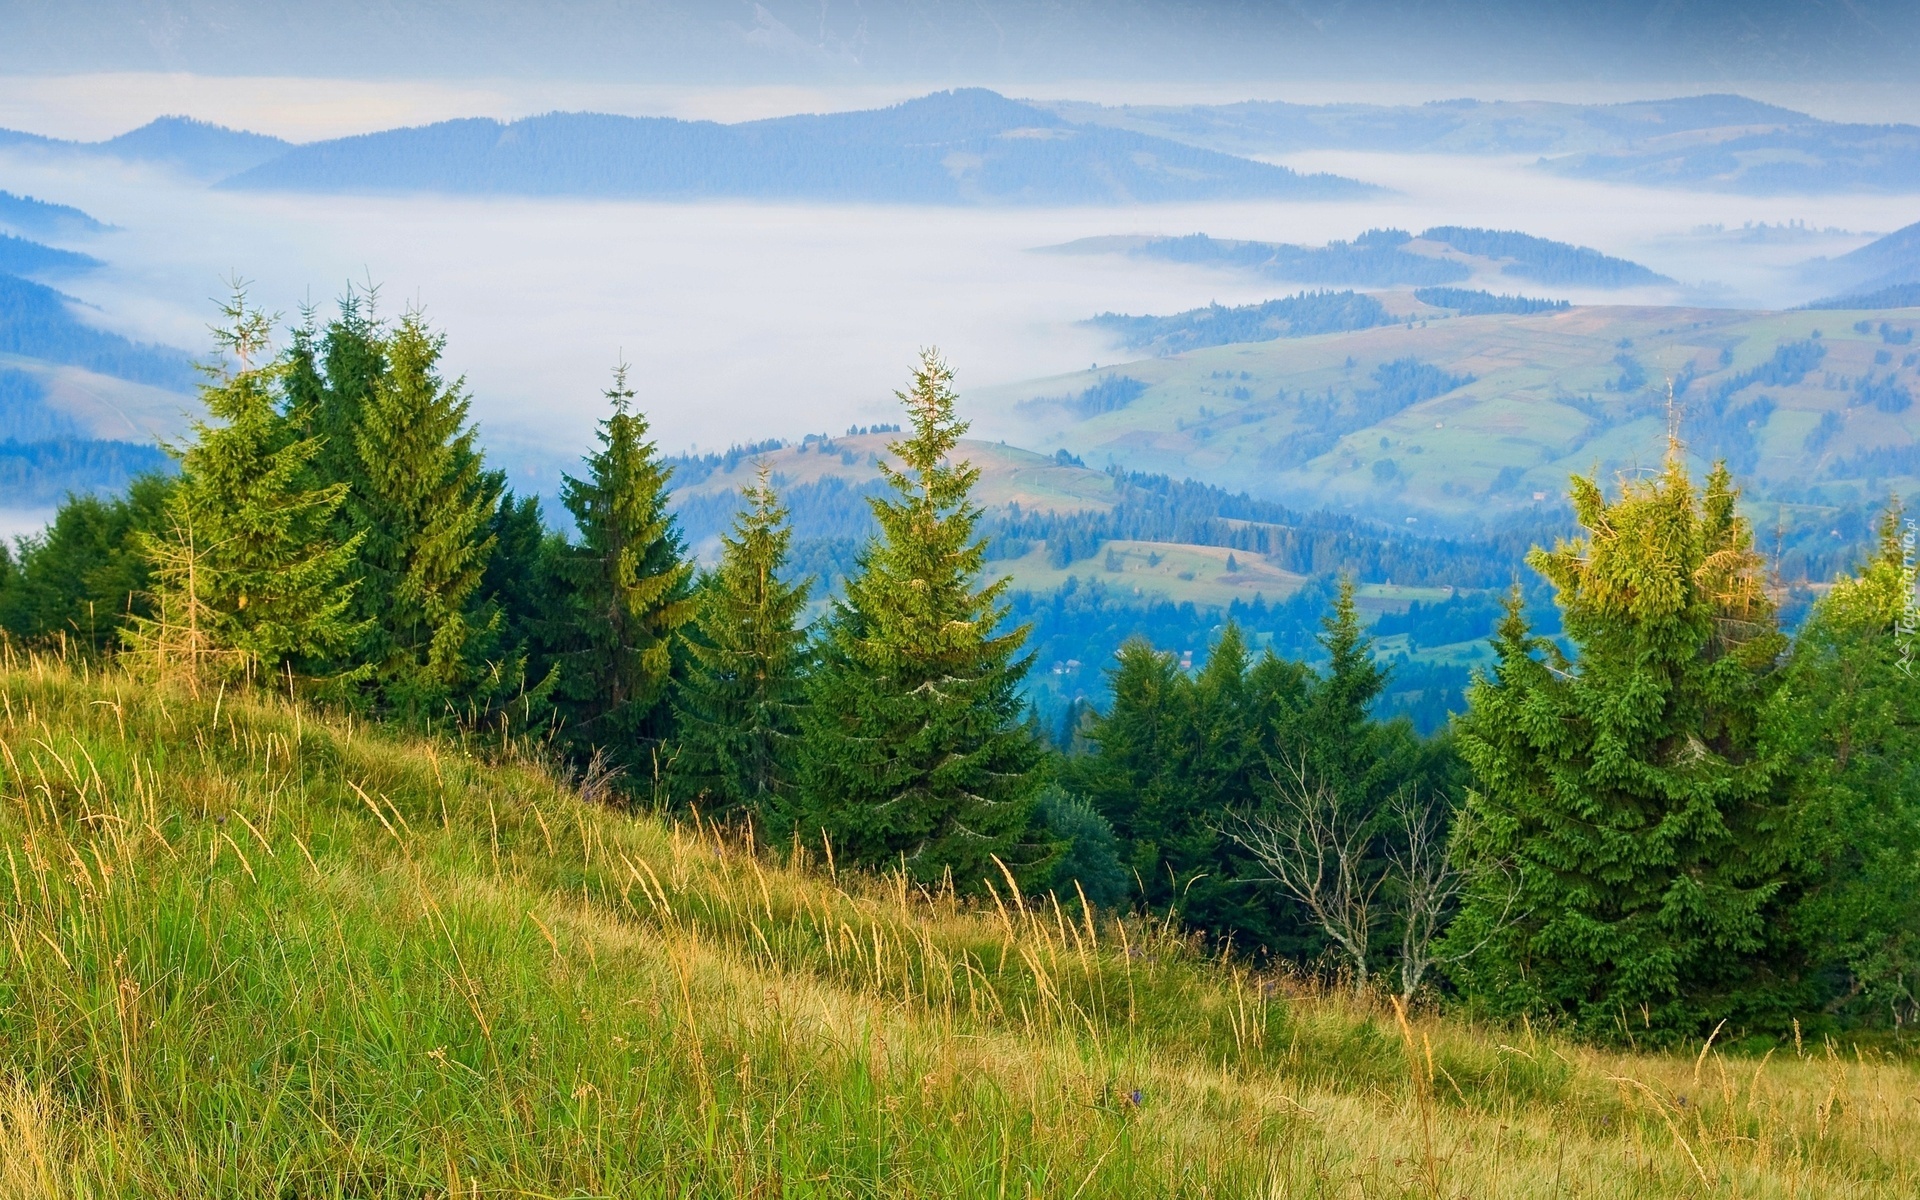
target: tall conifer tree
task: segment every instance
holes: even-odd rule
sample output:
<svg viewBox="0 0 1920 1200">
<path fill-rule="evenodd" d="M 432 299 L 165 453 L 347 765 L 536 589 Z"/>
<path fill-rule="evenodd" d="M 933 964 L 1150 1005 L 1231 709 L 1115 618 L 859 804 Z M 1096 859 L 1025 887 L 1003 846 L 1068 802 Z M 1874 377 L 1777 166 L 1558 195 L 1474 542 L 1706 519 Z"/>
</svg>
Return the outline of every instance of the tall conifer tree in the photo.
<svg viewBox="0 0 1920 1200">
<path fill-rule="evenodd" d="M 1785 833 L 1793 822 L 1792 788 L 1777 746 L 1763 734 L 1763 717 L 1778 680 L 1774 663 L 1783 646 L 1735 490 L 1722 464 L 1696 493 L 1676 441 L 1660 477 L 1627 485 L 1611 503 L 1592 479 L 1575 478 L 1572 498 L 1586 537 L 1528 558 L 1553 583 L 1577 657 L 1569 661 L 1551 640 L 1531 636 L 1514 599 L 1496 637 L 1497 667 L 1472 686 L 1457 740 L 1476 778 L 1458 848 L 1479 877 L 1448 937 L 1452 953 L 1474 952 L 1449 970 L 1462 989 L 1496 1012 L 1550 1014 L 1597 1033 L 1648 1040 L 1698 1035 L 1719 1019 L 1776 1024 L 1799 999 L 1785 919 L 1795 880 Z"/>
<path fill-rule="evenodd" d="M 487 617 L 475 614 L 476 596 L 494 543 L 489 527 L 498 499 L 474 446 L 476 431 L 467 421 L 469 403 L 458 380 L 446 384 L 437 370 L 445 339 L 431 331 L 420 314 L 410 313 L 377 341 L 382 361 L 377 371 L 358 359 L 361 337 L 377 336 L 357 328 L 337 348 L 351 365 L 328 371 L 330 402 L 357 422 L 350 431 L 355 451 L 346 503 L 352 527 L 363 535 L 357 610 L 371 625 L 360 653 L 383 706 L 406 717 L 431 718 L 483 682 L 484 668 L 474 661 L 473 641 L 487 632 Z M 373 384 L 365 396 L 353 393 L 369 373 Z"/>
<path fill-rule="evenodd" d="M 599 426 L 600 448 L 586 458 L 586 478 L 564 477 L 561 499 L 575 520 L 579 539 L 558 548 L 554 569 L 567 594 L 564 629 L 555 632 L 560 670 L 558 697 L 571 739 L 578 748 L 599 747 L 636 782 L 664 780 L 671 766 L 662 750 L 671 725 L 669 691 L 679 658 L 682 629 L 693 618 L 692 571 L 668 506 L 671 469 L 661 462 L 644 417 L 632 408 L 633 396 L 622 365 L 607 396 L 614 410 Z"/>
<path fill-rule="evenodd" d="M 1898 501 L 1884 515 L 1877 550 L 1854 576 L 1841 578 L 1810 614 L 1791 655 L 1782 723 L 1801 763 L 1801 786 L 1808 802 L 1793 842 L 1816 880 L 1795 915 L 1795 931 L 1825 969 L 1830 994 L 1820 997 L 1824 1008 L 1891 1025 L 1920 1019 L 1920 630 L 1916 630 L 1915 568 Z"/>
<path fill-rule="evenodd" d="M 129 648 L 154 658 L 181 660 L 192 672 L 211 664 L 237 675 L 271 673 L 284 663 L 310 664 L 346 649 L 357 632 L 347 616 L 353 588 L 342 580 L 359 540 L 334 541 L 330 521 L 345 496 L 344 484 L 308 487 L 308 467 L 320 447 L 316 438 L 300 437 L 279 410 L 276 390 L 287 374 L 286 362 L 260 363 L 267 350 L 269 321 L 238 290 L 222 310 L 227 323 L 215 330 L 217 340 L 239 363 L 202 389 L 201 398 L 212 421 L 195 422 L 192 441 L 182 453 L 182 475 L 168 498 L 162 535 L 144 535 L 156 577 L 156 616 L 136 622 L 128 634 Z"/>
<path fill-rule="evenodd" d="M 994 855 L 1016 868 L 1050 862 L 1050 852 L 1025 843 L 1039 787 L 1040 743 L 1023 724 L 1019 686 L 1031 660 L 1019 657 L 1026 630 L 997 631 L 1006 579 L 979 586 L 986 543 L 974 539 L 980 511 L 970 497 L 980 471 L 950 458 L 967 426 L 956 418 L 951 371 L 933 350 L 925 352 L 902 399 L 911 419 L 911 433 L 889 446 L 903 466 L 881 465 L 893 495 L 870 501 L 881 532 L 867 547 L 832 616 L 814 679 L 804 744 L 802 837 L 828 840 L 840 860 L 884 867 L 901 861 L 922 882 L 939 883 L 949 872 L 959 886 L 974 886 L 996 871 Z"/>
<path fill-rule="evenodd" d="M 688 670 L 676 701 L 679 749 L 676 770 L 684 794 L 709 810 L 748 809 L 775 835 L 788 827 L 798 747 L 799 717 L 805 683 L 807 634 L 798 624 L 811 583 L 782 580 L 791 535 L 786 509 L 779 504 L 763 465 L 755 484 L 742 490 L 746 505 L 723 540 L 722 561 L 700 589 L 698 612 L 687 639 Z"/>
</svg>

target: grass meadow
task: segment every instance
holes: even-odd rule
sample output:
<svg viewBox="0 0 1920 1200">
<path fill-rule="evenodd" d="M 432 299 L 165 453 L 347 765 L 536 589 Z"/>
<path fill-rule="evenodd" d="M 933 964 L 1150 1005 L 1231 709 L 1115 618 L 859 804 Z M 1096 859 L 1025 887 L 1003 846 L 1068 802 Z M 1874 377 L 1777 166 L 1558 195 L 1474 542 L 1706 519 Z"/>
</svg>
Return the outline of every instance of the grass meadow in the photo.
<svg viewBox="0 0 1920 1200">
<path fill-rule="evenodd" d="M 1004 888 L 970 902 L 750 840 L 692 817 L 676 821 L 590 803 L 530 756 L 496 745 L 406 739 L 258 693 L 176 691 L 89 666 L 13 658 L 0 676 L 0 1197 L 1266 1197 L 1910 1197 L 1920 1192 L 1920 1069 L 1886 1051 L 1809 1041 L 1759 1054 L 1710 1044 L 1670 1056 L 1619 1052 L 1322 990 L 1210 956 L 1151 920 L 1086 917 L 1075 904 Z"/>
</svg>

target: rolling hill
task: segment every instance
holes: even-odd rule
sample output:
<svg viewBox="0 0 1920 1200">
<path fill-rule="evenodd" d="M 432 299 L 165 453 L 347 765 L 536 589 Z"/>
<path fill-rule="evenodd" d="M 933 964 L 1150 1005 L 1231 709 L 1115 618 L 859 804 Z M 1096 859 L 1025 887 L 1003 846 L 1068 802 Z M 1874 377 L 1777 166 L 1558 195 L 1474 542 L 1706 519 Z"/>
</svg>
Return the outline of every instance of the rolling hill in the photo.
<svg viewBox="0 0 1920 1200">
<path fill-rule="evenodd" d="M 0 668 L 0 837 L 9 866 L 0 988 L 0 1187 L 15 1196 L 695 1196 L 1190 1197 L 1333 1194 L 1364 1178 L 1370 1194 L 1532 1199 L 1550 1176 L 1567 1195 L 1792 1194 L 1858 1198 L 1909 1196 L 1920 1186 L 1914 1068 L 1869 1050 L 1787 1048 L 1763 1057 L 1726 1042 L 1668 1056 L 1593 1050 L 1540 1031 L 1392 1011 L 1204 954 L 1156 921 L 1079 911 L 1074 900 L 1013 891 L 969 900 L 834 868 L 824 857 L 754 845 L 731 830 L 598 804 L 535 763 L 451 741 L 409 740 L 252 692 L 193 693 L 117 673 L 14 658 Z"/>
<path fill-rule="evenodd" d="M 1698 457 L 1726 456 L 1754 500 L 1817 511 L 1920 489 L 1920 411 L 1911 404 L 1920 382 L 1919 312 L 1754 313 L 1725 310 L 1588 306 L 1540 313 L 1461 316 L 1394 293 L 1381 298 L 1402 320 L 1355 331 L 1216 346 L 1018 385 L 972 391 L 968 400 L 986 410 L 981 425 L 1041 451 L 1066 451 L 1096 465 L 1196 478 L 1307 508 L 1332 505 L 1385 520 L 1467 527 L 1558 507 L 1569 473 L 1600 469 L 1604 474 L 1659 460 L 1666 426 L 1665 379 L 1673 378 L 1684 437 Z M 1127 403 L 1098 411 L 1044 401 L 1098 387 L 1127 396 Z"/>
<path fill-rule="evenodd" d="M 1868 244 L 1832 260 L 1816 260 L 1802 268 L 1810 281 L 1846 293 L 1817 303 L 1817 307 L 1837 307 L 1843 304 L 1847 296 L 1870 296 L 1920 284 L 1920 221 L 1885 235 Z M 1894 305 L 1866 303 L 1859 307 L 1889 307 Z"/>
<path fill-rule="evenodd" d="M 1078 204 L 1220 199 L 1334 198 L 1364 194 L 1368 186 L 1328 175 L 1306 176 L 1278 167 L 1123 130 L 1075 126 L 1050 113 L 979 88 L 937 93 L 880 110 L 789 117 L 733 124 L 560 112 L 511 122 L 466 119 L 304 145 L 227 179 L 220 187 L 324 192 L 406 191 L 681 198 L 736 197 L 930 204 Z"/>
</svg>

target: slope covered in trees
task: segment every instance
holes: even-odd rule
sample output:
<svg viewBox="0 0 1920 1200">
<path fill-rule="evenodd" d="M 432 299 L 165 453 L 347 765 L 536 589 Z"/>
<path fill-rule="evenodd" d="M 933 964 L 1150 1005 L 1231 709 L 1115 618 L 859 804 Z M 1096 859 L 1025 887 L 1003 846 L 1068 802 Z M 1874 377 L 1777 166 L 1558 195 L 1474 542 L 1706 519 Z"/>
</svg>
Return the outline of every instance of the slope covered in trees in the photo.
<svg viewBox="0 0 1920 1200">
<path fill-rule="evenodd" d="M 171 349 L 143 344 L 95 328 L 79 320 L 71 311 L 72 299 L 48 286 L 0 271 L 0 352 L 82 367 L 100 373 L 178 391 L 190 390 L 197 378 L 187 355 Z"/>
</svg>

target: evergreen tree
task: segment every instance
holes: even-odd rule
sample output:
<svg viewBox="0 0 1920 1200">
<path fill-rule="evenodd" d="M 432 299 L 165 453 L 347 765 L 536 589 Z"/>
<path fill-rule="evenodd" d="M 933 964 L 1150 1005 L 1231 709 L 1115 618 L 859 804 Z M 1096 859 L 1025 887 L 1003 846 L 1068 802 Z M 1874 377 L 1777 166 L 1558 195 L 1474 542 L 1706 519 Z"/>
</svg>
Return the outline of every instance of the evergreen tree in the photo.
<svg viewBox="0 0 1920 1200">
<path fill-rule="evenodd" d="M 322 332 L 316 330 L 312 310 L 304 311 L 302 325 L 294 331 L 288 353 L 288 415 L 306 435 L 320 439 L 320 450 L 313 463 L 316 476 L 325 483 L 345 482 L 352 494 L 370 491 L 370 480 L 363 465 L 359 437 L 366 414 L 388 369 L 388 343 L 391 333 L 378 316 L 378 289 L 370 287 L 356 291 L 350 287 L 339 302 L 337 315 Z M 350 506 L 343 506 L 338 520 L 350 524 L 357 515 Z"/>
<path fill-rule="evenodd" d="M 1112 909 L 1122 904 L 1133 890 L 1133 882 L 1120 860 L 1120 845 L 1110 824 L 1084 799 L 1055 784 L 1042 791 L 1037 811 L 1048 833 L 1061 845 L 1061 852 L 1053 867 L 1048 885 L 1063 904 L 1082 899 L 1096 908 Z"/>
<path fill-rule="evenodd" d="M 482 579 L 481 593 L 500 616 L 499 643 L 527 657 L 526 674 L 531 680 L 542 680 L 552 672 L 552 664 L 542 652 L 545 623 L 558 600 L 557 584 L 551 567 L 564 539 L 547 528 L 538 495 L 515 496 L 500 479 L 495 484 L 502 496 L 490 522 L 489 533 L 495 544 Z"/>
<path fill-rule="evenodd" d="M 122 630 L 133 617 L 152 616 L 151 569 L 141 534 L 161 534 L 166 526 L 164 515 L 175 481 L 172 476 L 148 475 L 133 480 L 124 496 L 104 498 L 86 494 L 67 498 L 44 531 L 19 540 L 13 572 L 0 591 L 0 627 L 15 637 L 37 642 L 62 638 L 93 651 L 104 651 L 120 643 Z"/>
<path fill-rule="evenodd" d="M 1111 804 L 1138 782 L 1147 784 L 1114 827 L 1131 845 L 1129 866 L 1149 907 L 1174 913 L 1217 940 L 1250 937 L 1264 943 L 1261 900 L 1228 863 L 1239 856 L 1220 828 L 1228 813 L 1251 802 L 1257 754 L 1247 652 L 1238 626 L 1229 623 L 1196 676 L 1187 678 L 1167 659 L 1159 664 L 1143 661 L 1144 644 L 1132 651 L 1133 662 L 1124 657 L 1115 686 L 1114 721 L 1099 724 L 1093 736 L 1105 754 L 1112 745 L 1133 768 L 1105 781 L 1099 795 Z M 1135 729 L 1148 736 L 1129 745 Z"/>
<path fill-rule="evenodd" d="M 165 661 L 183 650 L 189 671 L 210 662 L 245 675 L 271 674 L 282 664 L 315 662 L 341 651 L 357 634 L 346 615 L 352 590 L 341 581 L 358 541 L 334 542 L 328 526 L 345 493 L 344 484 L 307 488 L 308 466 L 318 448 L 316 439 L 298 437 L 279 410 L 276 389 L 286 371 L 282 363 L 256 364 L 266 350 L 269 322 L 237 292 L 223 310 L 228 323 L 214 331 L 220 346 L 238 359 L 238 370 L 224 372 L 200 394 L 213 422 L 195 421 L 192 441 L 181 455 L 182 473 L 167 502 L 164 534 L 143 536 L 155 573 L 157 614 L 136 621 L 126 634 L 130 648 Z"/>
<path fill-rule="evenodd" d="M 676 700 L 679 746 L 676 773 L 688 798 L 709 811 L 747 808 L 776 834 L 789 825 L 808 635 L 798 625 L 811 584 L 783 581 L 790 535 L 786 510 L 779 503 L 762 466 L 756 484 L 742 490 L 746 504 L 724 542 L 721 562 L 700 589 L 698 610 L 687 641 L 689 665 Z"/>
<path fill-rule="evenodd" d="M 1569 661 L 1552 641 L 1531 636 L 1514 598 L 1496 636 L 1496 672 L 1476 679 L 1457 737 L 1475 778 L 1457 848 L 1477 878 L 1447 939 L 1455 983 L 1494 1012 L 1549 1014 L 1591 1031 L 1653 1040 L 1698 1034 L 1718 1019 L 1775 1023 L 1800 1000 L 1786 915 L 1795 883 L 1785 833 L 1795 822 L 1789 777 L 1763 726 L 1783 643 L 1762 585 L 1761 566 L 1724 465 L 1715 467 L 1702 494 L 1695 492 L 1676 442 L 1662 476 L 1631 484 L 1611 503 L 1592 479 L 1574 479 L 1575 511 L 1588 536 L 1528 559 L 1554 586 L 1576 657 Z"/>
<path fill-rule="evenodd" d="M 1343 804 L 1369 809 L 1378 807 L 1398 781 L 1405 764 L 1392 762 L 1385 752 L 1390 735 L 1369 716 L 1387 681 L 1387 670 L 1377 663 L 1358 616 L 1351 578 L 1341 577 L 1332 610 L 1323 621 L 1319 644 L 1329 657 L 1325 673 L 1309 683 L 1297 707 L 1280 715 L 1279 754 L 1305 770 L 1316 782 L 1333 790 Z"/>
<path fill-rule="evenodd" d="M 1821 976 L 1832 981 L 1821 1003 L 1830 1010 L 1889 1025 L 1909 1024 L 1920 1015 L 1920 632 L 1914 628 L 1915 573 L 1897 502 L 1884 517 L 1877 551 L 1855 576 L 1841 579 L 1814 607 L 1792 651 L 1782 719 L 1800 761 L 1807 808 L 1792 840 L 1814 879 L 1792 922 L 1815 961 L 1829 966 Z"/>
<path fill-rule="evenodd" d="M 930 350 L 915 369 L 910 390 L 899 395 L 911 415 L 911 433 L 889 446 L 903 465 L 881 464 L 893 496 L 871 500 L 878 527 L 828 624 L 805 725 L 800 832 L 809 842 L 825 838 L 840 861 L 883 867 L 900 863 L 923 883 L 975 887 L 996 872 L 995 855 L 1017 872 L 1044 870 L 1051 851 L 1027 843 L 1043 747 L 1023 723 L 1020 684 L 1031 662 L 1019 657 L 1026 630 L 997 631 L 1006 579 L 979 586 L 986 544 L 974 538 L 980 512 L 970 497 L 980 471 L 969 463 L 950 458 L 967 426 L 955 417 L 951 370 Z"/>
<path fill-rule="evenodd" d="M 644 417 L 631 409 L 634 396 L 621 366 L 607 395 L 614 411 L 599 426 L 600 448 L 586 458 L 586 478 L 563 477 L 562 501 L 574 518 L 579 539 L 560 548 L 553 568 L 566 593 L 565 629 L 555 633 L 560 673 L 557 695 L 571 740 L 580 749 L 600 747 L 620 770 L 651 780 L 655 790 L 669 768 L 662 747 L 671 729 L 669 691 L 679 661 L 682 630 L 693 616 L 692 571 L 667 503 L 671 469 L 661 462 Z"/>
<path fill-rule="evenodd" d="M 469 402 L 458 381 L 444 384 L 437 371 L 445 339 L 431 331 L 420 314 L 410 313 L 381 338 L 364 322 L 329 340 L 329 360 L 339 353 L 341 366 L 328 362 L 328 412 L 318 428 L 329 432 L 352 416 L 353 459 L 337 468 L 348 475 L 346 507 L 352 529 L 362 536 L 355 613 L 369 628 L 358 651 L 378 705 L 411 719 L 430 718 L 492 682 L 486 665 L 477 661 L 476 641 L 492 632 L 490 621 L 476 610 L 478 591 L 495 542 L 488 529 L 499 499 L 474 447 L 476 431 L 467 421 Z M 376 372 L 360 356 L 377 344 L 382 362 Z M 370 373 L 371 390 L 357 390 Z"/>
</svg>

